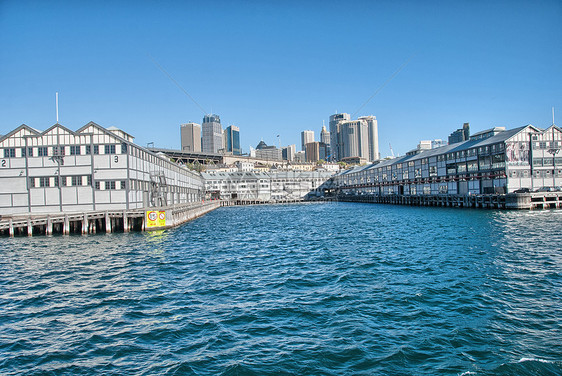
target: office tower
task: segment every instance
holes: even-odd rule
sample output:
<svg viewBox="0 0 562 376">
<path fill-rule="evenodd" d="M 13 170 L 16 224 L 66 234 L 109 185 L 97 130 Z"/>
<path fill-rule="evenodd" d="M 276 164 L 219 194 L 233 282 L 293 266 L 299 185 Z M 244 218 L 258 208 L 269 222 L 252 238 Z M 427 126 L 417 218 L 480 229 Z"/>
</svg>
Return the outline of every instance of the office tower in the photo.
<svg viewBox="0 0 562 376">
<path fill-rule="evenodd" d="M 326 160 L 326 156 L 327 146 L 324 142 L 312 142 L 306 144 L 305 158 L 307 162 L 316 162 L 320 160 Z"/>
<path fill-rule="evenodd" d="M 242 151 L 240 147 L 240 135 L 239 128 L 233 125 L 231 125 L 225 129 L 224 133 L 225 151 L 233 154 L 234 155 L 241 155 Z"/>
<path fill-rule="evenodd" d="M 366 121 L 358 120 L 353 121 L 345 121 L 340 124 L 340 131 L 342 142 L 342 146 L 341 150 L 343 153 L 340 157 L 340 159 L 352 157 L 359 157 L 368 160 L 369 156 L 369 148 L 368 144 L 369 142 L 368 131 L 369 129 Z"/>
<path fill-rule="evenodd" d="M 272 160 L 282 160 L 282 150 L 274 146 L 268 146 L 262 139 L 256 147 L 255 152 L 255 157 L 259 159 Z"/>
<path fill-rule="evenodd" d="M 350 115 L 346 113 L 336 113 L 338 114 L 331 115 L 329 119 L 330 149 L 331 156 L 329 160 L 335 161 L 339 161 L 342 157 L 342 150 L 341 152 L 342 145 L 342 141 L 340 131 L 340 124 L 341 122 L 350 120 Z"/>
<path fill-rule="evenodd" d="M 469 140 L 470 136 L 470 132 L 469 123 L 463 123 L 463 128 L 459 129 L 449 135 L 448 139 L 448 143 L 451 144 L 465 141 Z"/>
<path fill-rule="evenodd" d="M 304 163 L 305 161 L 305 151 L 299 151 L 295 153 L 294 160 L 297 163 Z"/>
<path fill-rule="evenodd" d="M 326 130 L 326 126 L 322 126 L 320 141 L 321 142 L 325 144 L 326 144 L 326 158 L 328 158 L 329 157 L 331 153 L 330 144 L 330 132 Z M 321 159 L 326 159 L 324 158 L 323 158 Z"/>
<path fill-rule="evenodd" d="M 202 151 L 205 153 L 219 153 L 219 150 L 223 149 L 223 134 L 222 127 L 220 121 L 220 117 L 214 114 L 204 115 L 202 126 Z"/>
<path fill-rule="evenodd" d="M 192 122 L 184 124 L 180 124 L 181 142 L 181 150 L 187 152 L 200 153 L 202 149 L 201 148 L 201 127 L 199 124 Z"/>
<path fill-rule="evenodd" d="M 372 162 L 380 159 L 379 151 L 378 132 L 378 123 L 375 116 L 363 116 L 358 119 L 367 123 L 368 129 L 368 150 L 369 148 L 368 157 L 368 161 Z"/>
<path fill-rule="evenodd" d="M 296 145 L 294 144 L 290 145 L 287 145 L 289 146 L 282 148 L 282 156 L 283 160 L 292 161 L 294 160 L 294 158 L 296 150 Z"/>
<path fill-rule="evenodd" d="M 306 144 L 312 142 L 314 142 L 314 131 L 310 130 L 306 130 L 301 132 L 301 143 L 302 149 L 300 150 L 305 151 L 306 149 Z"/>
<path fill-rule="evenodd" d="M 321 135 L 320 141 L 326 144 L 329 144 L 330 142 L 330 132 L 327 131 L 325 126 L 322 126 Z"/>
</svg>

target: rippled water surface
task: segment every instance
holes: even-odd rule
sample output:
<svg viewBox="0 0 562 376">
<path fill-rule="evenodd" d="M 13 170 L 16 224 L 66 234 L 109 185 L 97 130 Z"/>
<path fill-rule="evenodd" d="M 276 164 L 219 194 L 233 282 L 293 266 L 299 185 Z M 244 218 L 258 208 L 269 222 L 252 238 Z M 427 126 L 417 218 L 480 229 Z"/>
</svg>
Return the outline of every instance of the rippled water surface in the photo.
<svg viewBox="0 0 562 376">
<path fill-rule="evenodd" d="M 561 375 L 562 367 L 562 211 L 517 212 L 427 208 L 341 203 L 221 208 L 179 228 L 158 233 L 137 233 L 83 236 L 0 239 L 0 375 L 95 375 L 482 375 Z"/>
</svg>

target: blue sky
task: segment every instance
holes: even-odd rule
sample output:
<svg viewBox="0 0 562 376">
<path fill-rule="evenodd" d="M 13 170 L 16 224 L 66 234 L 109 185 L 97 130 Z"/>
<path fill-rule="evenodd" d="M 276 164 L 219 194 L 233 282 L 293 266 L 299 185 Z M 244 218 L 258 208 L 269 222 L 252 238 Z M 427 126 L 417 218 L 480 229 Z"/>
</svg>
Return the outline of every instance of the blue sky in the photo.
<svg viewBox="0 0 562 376">
<path fill-rule="evenodd" d="M 279 134 L 282 144 L 300 144 L 300 131 L 313 129 L 318 140 L 321 127 L 335 111 L 353 113 L 409 58 L 409 64 L 356 115 L 374 115 L 378 118 L 381 155 L 389 155 L 389 142 L 396 153 L 404 154 L 422 139 L 444 138 L 468 121 L 473 132 L 496 126 L 517 127 L 528 123 L 545 128 L 552 123 L 551 106 L 557 107 L 556 123 L 562 123 L 562 2 L 558 1 L 216 1 L 193 2 L 171 1 L 100 2 L 64 1 L 0 1 L 0 135 L 24 123 L 42 131 L 55 123 L 55 92 L 59 92 L 60 123 L 74 130 L 92 120 L 105 127 L 116 126 L 134 135 L 138 144 L 153 142 L 160 147 L 179 148 L 179 124 L 192 120 L 201 123 L 203 112 L 154 65 L 149 54 L 207 111 L 219 114 L 224 127 L 233 124 L 241 128 L 241 141 L 244 152 L 261 140 L 277 146 Z"/>
</svg>

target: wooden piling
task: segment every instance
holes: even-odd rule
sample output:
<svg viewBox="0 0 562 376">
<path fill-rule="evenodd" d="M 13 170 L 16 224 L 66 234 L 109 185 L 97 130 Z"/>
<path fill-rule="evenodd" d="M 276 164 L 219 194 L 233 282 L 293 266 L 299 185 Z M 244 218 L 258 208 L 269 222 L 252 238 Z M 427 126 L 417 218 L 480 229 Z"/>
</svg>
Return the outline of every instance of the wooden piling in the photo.
<svg viewBox="0 0 562 376">
<path fill-rule="evenodd" d="M 107 211 L 106 210 L 104 214 L 105 216 L 105 229 L 106 233 L 111 233 L 112 231 L 111 224 L 111 220 Z"/>
<path fill-rule="evenodd" d="M 45 233 L 47 234 L 45 235 L 52 235 L 53 231 L 52 220 L 50 216 L 47 216 L 46 229 Z"/>
<path fill-rule="evenodd" d="M 123 212 L 123 229 L 125 233 L 129 232 L 129 223 L 127 215 L 127 211 L 125 209 Z"/>
<path fill-rule="evenodd" d="M 87 234 L 88 232 L 88 217 L 87 213 L 84 213 L 82 222 L 82 226 L 81 233 L 83 234 Z"/>
</svg>

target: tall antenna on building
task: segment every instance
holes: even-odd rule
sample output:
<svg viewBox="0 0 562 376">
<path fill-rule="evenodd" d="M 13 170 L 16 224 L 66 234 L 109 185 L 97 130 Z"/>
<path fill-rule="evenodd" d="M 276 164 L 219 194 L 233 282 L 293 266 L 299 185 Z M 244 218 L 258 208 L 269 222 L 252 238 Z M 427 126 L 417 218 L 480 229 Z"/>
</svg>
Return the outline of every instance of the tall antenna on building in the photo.
<svg viewBox="0 0 562 376">
<path fill-rule="evenodd" d="M 58 125 L 59 121 L 59 116 L 58 99 L 58 92 L 56 92 L 56 122 Z"/>
<path fill-rule="evenodd" d="M 554 120 L 555 116 L 554 112 L 555 114 L 554 105 L 552 108 L 552 125 L 555 125 L 555 121 Z"/>
</svg>

